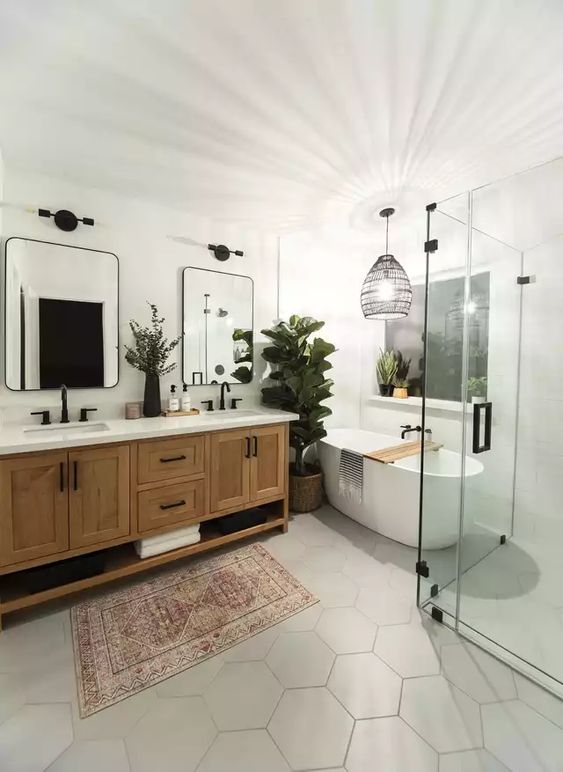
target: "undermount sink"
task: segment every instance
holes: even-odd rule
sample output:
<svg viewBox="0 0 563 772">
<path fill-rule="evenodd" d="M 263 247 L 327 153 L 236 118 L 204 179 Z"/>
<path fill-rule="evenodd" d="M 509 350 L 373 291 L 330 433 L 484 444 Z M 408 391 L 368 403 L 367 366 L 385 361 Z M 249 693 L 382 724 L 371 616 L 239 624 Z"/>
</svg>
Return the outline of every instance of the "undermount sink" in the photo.
<svg viewBox="0 0 563 772">
<path fill-rule="evenodd" d="M 201 414 L 204 418 L 209 419 L 223 420 L 226 418 L 243 418 L 262 415 L 262 413 L 258 410 L 237 408 L 239 409 L 232 409 L 218 410 L 202 412 Z"/>
<path fill-rule="evenodd" d="M 82 423 L 56 424 L 57 425 L 42 426 L 24 429 L 24 434 L 36 434 L 34 435 L 45 434 L 51 436 L 57 434 L 67 437 L 75 435 L 90 434 L 108 431 L 109 427 L 104 423 L 84 422 Z"/>
</svg>

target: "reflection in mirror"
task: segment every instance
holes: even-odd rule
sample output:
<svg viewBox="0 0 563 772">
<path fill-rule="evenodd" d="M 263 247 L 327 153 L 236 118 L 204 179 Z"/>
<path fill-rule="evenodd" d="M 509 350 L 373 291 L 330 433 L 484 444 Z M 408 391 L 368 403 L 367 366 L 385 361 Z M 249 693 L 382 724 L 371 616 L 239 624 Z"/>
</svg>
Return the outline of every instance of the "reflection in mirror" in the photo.
<svg viewBox="0 0 563 772">
<path fill-rule="evenodd" d="M 70 388 L 113 387 L 118 382 L 118 259 L 110 253 L 21 238 L 9 238 L 6 243 L 5 278 L 5 382 L 11 390 L 30 390 L 58 388 L 63 384 Z"/>
<path fill-rule="evenodd" d="M 440 278 L 432 277 L 429 286 L 428 341 L 428 359 L 427 398 L 461 402 L 462 388 L 465 277 L 461 276 Z M 468 307 L 468 372 L 472 375 L 468 382 L 468 396 L 486 398 L 487 392 L 489 319 L 490 285 L 490 272 L 472 274 L 470 288 L 471 297 Z M 410 378 L 411 394 L 421 395 L 422 385 L 424 309 L 425 305 L 425 286 L 420 284 L 413 284 L 413 295 L 411 311 L 408 317 L 386 323 L 386 347 L 401 351 L 404 357 L 411 359 Z"/>
<path fill-rule="evenodd" d="M 253 280 L 249 277 L 189 267 L 183 271 L 183 381 L 189 385 L 204 385 L 212 382 L 249 383 L 253 376 Z"/>
</svg>

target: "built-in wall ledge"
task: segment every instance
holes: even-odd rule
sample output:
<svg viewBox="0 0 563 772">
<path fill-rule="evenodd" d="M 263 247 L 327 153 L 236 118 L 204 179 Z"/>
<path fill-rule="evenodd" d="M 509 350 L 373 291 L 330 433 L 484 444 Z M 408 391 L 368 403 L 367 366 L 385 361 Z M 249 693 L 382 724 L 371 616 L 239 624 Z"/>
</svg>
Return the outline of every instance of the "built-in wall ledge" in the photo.
<svg viewBox="0 0 563 772">
<path fill-rule="evenodd" d="M 422 397 L 416 397 L 399 398 L 389 397 L 385 397 L 378 395 L 373 395 L 368 398 L 368 402 L 375 405 L 395 409 L 400 409 L 409 410 L 415 412 L 420 412 L 422 405 Z M 426 400 L 426 406 L 427 410 L 438 412 L 462 413 L 463 408 L 462 402 L 434 399 L 430 398 Z"/>
</svg>

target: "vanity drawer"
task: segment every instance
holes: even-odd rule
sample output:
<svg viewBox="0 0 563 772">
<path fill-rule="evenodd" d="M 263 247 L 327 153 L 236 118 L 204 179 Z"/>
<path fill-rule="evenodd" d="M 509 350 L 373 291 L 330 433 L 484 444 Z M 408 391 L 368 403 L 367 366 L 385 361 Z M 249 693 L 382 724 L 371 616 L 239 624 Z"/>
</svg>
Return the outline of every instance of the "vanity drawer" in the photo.
<svg viewBox="0 0 563 772">
<path fill-rule="evenodd" d="M 143 533 L 165 526 L 186 523 L 205 514 L 205 481 L 202 479 L 189 482 L 138 492 L 138 524 L 139 532 Z"/>
<path fill-rule="evenodd" d="M 140 443 L 138 447 L 138 484 L 164 481 L 181 477 L 203 474 L 205 470 L 205 438 L 201 435 L 190 435 L 185 437 Z"/>
</svg>

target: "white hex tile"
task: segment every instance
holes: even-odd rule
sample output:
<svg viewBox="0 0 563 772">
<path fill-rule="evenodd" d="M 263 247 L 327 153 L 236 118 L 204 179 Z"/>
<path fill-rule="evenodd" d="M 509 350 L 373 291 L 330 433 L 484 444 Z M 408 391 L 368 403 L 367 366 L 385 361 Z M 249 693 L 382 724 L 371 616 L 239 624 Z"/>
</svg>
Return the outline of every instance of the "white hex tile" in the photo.
<svg viewBox="0 0 563 772">
<path fill-rule="evenodd" d="M 277 625 L 267 629 L 228 649 L 222 653 L 222 658 L 227 662 L 246 662 L 263 660 L 267 655 L 278 636 L 280 631 Z"/>
<path fill-rule="evenodd" d="M 313 632 L 297 632 L 295 633 L 282 633 L 273 646 L 266 660 L 268 666 L 286 688 L 320 686 L 326 684 L 335 656 L 328 646 Z"/>
<path fill-rule="evenodd" d="M 6 628 L 2 633 L 0 639 L 0 672 L 21 672 L 29 669 L 49 653 L 65 647 L 65 635 L 63 621 L 63 617 L 57 614 L 38 618 L 22 624 Z"/>
<path fill-rule="evenodd" d="M 57 705 L 26 705 L 0 725 L 0 769 L 4 772 L 43 772 L 72 742 L 73 738 L 70 706 L 62 703 Z"/>
<path fill-rule="evenodd" d="M 263 730 L 249 730 L 220 733 L 217 737 L 198 768 L 197 772 L 251 772 L 291 772 L 289 767 L 267 731 Z"/>
<path fill-rule="evenodd" d="M 381 627 L 378 632 L 374 648 L 374 652 L 397 672 L 406 678 L 440 673 L 440 661 L 435 646 L 422 625 L 414 624 L 412 625 L 394 625 Z"/>
<path fill-rule="evenodd" d="M 372 651 L 377 630 L 377 626 L 355 608 L 350 606 L 349 608 L 336 608 L 324 610 L 316 627 L 316 631 L 320 638 L 337 654 Z"/>
<path fill-rule="evenodd" d="M 356 607 L 377 625 L 388 625 L 409 624 L 414 606 L 414 602 L 406 599 L 396 592 L 391 590 L 387 587 L 379 587 L 375 586 L 368 588 L 364 587 L 360 591 L 356 601 Z"/>
<path fill-rule="evenodd" d="M 314 594 L 325 608 L 353 606 L 356 600 L 359 591 L 358 587 L 350 578 L 343 574 L 338 572 L 320 572 L 312 571 L 304 582 L 308 590 Z"/>
<path fill-rule="evenodd" d="M 30 703 L 71 702 L 76 698 L 77 689 L 74 658 L 72 647 L 68 646 L 46 652 L 43 657 L 39 657 L 31 668 L 25 671 L 23 680 L 25 685 L 26 701 Z"/>
<path fill-rule="evenodd" d="M 487 751 L 483 749 L 475 750 L 440 755 L 439 772 L 510 772 L 505 765 L 501 763 L 496 759 Z"/>
<path fill-rule="evenodd" d="M 280 631 L 287 632 L 301 632 L 314 630 L 323 610 L 323 608 L 319 602 L 314 605 L 309 607 L 298 613 L 293 615 L 276 626 Z"/>
<path fill-rule="evenodd" d="M 304 514 L 294 514 L 290 522 L 290 534 L 307 546 L 332 546 L 334 542 L 334 531 L 321 522 L 318 518 L 311 514 L 306 513 Z"/>
<path fill-rule="evenodd" d="M 563 700 L 558 698 L 530 680 L 515 672 L 514 676 L 518 695 L 520 699 L 536 711 L 563 729 Z"/>
<path fill-rule="evenodd" d="M 483 703 L 514 699 L 517 695 L 512 670 L 486 652 L 468 643 L 443 646 L 441 652 L 441 657 L 443 673 L 448 680 L 478 702 Z"/>
<path fill-rule="evenodd" d="M 367 772 L 371 770 L 381 770 L 381 772 L 405 772 L 409 770 L 420 772 L 438 772 L 438 758 L 436 752 L 427 744 L 408 726 L 399 717 L 389 717 L 356 722 L 346 760 L 346 769 L 350 772 Z"/>
<path fill-rule="evenodd" d="M 158 697 L 174 697 L 202 695 L 218 673 L 222 666 L 224 661 L 221 655 L 216 655 L 175 675 L 160 683 L 155 687 Z"/>
<path fill-rule="evenodd" d="M 277 534 L 263 542 L 266 549 L 278 560 L 283 564 L 287 561 L 292 561 L 301 559 L 306 551 L 306 547 L 302 542 L 295 538 L 290 533 L 284 534 Z"/>
<path fill-rule="evenodd" d="M 343 573 L 349 577 L 360 587 L 368 588 L 377 593 L 383 587 L 387 587 L 390 570 L 388 566 L 380 564 L 374 557 L 356 548 L 346 549 L 346 561 L 342 569 Z"/>
<path fill-rule="evenodd" d="M 313 571 L 331 572 L 340 571 L 343 567 L 346 559 L 342 552 L 331 546 L 309 546 L 302 557 L 303 562 Z"/>
<path fill-rule="evenodd" d="M 353 727 L 353 720 L 326 688 L 289 690 L 285 692 L 272 718 L 268 728 L 270 733 L 292 768 L 296 770 L 307 770 L 342 765 Z"/>
<path fill-rule="evenodd" d="M 205 698 L 210 708 L 214 720 L 220 730 L 235 730 L 261 728 L 266 726 L 278 702 L 282 692 L 281 686 L 264 662 L 249 662 L 245 663 L 226 663 L 205 692 Z"/>
<path fill-rule="evenodd" d="M 338 656 L 328 682 L 328 687 L 337 698 L 356 719 L 363 719 L 397 714 L 401 692 L 402 679 L 371 652 Z"/>
<path fill-rule="evenodd" d="M 400 712 L 401 717 L 436 750 L 441 753 L 473 749 L 483 747 L 479 707 L 476 702 L 458 689 L 441 676 L 423 677 L 404 680 Z"/>
<path fill-rule="evenodd" d="M 157 768 L 168 772 L 193 772 L 208 749 L 216 735 L 216 730 L 204 700 L 200 697 L 187 697 L 189 698 L 156 699 L 149 710 L 127 736 L 126 741 L 132 772 L 154 772 Z"/>
<path fill-rule="evenodd" d="M 79 716 L 76 700 L 72 702 L 72 711 L 74 734 L 76 740 L 103 739 L 111 739 L 124 737 L 146 713 L 157 698 L 155 690 L 151 689 L 145 689 L 137 694 L 119 702 L 84 719 Z"/>
<path fill-rule="evenodd" d="M 17 674 L 0 674 L 0 724 L 9 718 L 21 708 L 25 701 L 25 694 L 21 677 Z"/>
<path fill-rule="evenodd" d="M 509 702 L 485 705 L 482 708 L 484 739 L 485 747 L 513 772 L 561 772 L 563 768 L 563 730 L 541 716 L 521 701 L 515 700 Z"/>
<path fill-rule="evenodd" d="M 69 746 L 64 752 L 49 768 L 49 772 L 99 772 L 103 770 L 110 772 L 130 772 L 130 767 L 125 747 L 124 740 L 93 740 L 76 742 Z"/>
</svg>

